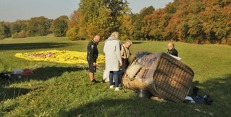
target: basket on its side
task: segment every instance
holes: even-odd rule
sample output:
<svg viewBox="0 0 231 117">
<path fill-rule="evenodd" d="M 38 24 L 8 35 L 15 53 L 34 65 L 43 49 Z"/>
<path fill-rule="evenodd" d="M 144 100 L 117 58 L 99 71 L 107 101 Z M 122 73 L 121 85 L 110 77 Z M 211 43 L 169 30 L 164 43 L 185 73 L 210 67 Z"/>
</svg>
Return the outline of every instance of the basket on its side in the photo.
<svg viewBox="0 0 231 117">
<path fill-rule="evenodd" d="M 169 100 L 176 102 L 182 102 L 187 94 L 190 88 L 194 74 L 193 70 L 189 67 L 180 61 L 179 61 L 165 53 L 160 53 L 156 54 L 150 54 L 143 57 L 139 59 L 134 61 L 129 67 L 123 77 L 123 83 L 125 87 L 133 89 L 144 89 L 149 91 L 154 95 Z M 128 74 L 127 76 L 127 71 L 129 71 L 129 68 L 133 66 L 134 64 L 138 64 L 142 67 L 137 71 L 133 71 L 137 73 L 131 79 Z"/>
<path fill-rule="evenodd" d="M 130 64 L 125 73 L 122 79 L 122 82 L 125 87 L 131 89 L 146 89 L 148 84 L 145 84 L 149 82 L 146 80 L 151 80 L 152 78 L 151 79 L 146 77 L 146 76 L 148 72 L 151 68 L 152 63 L 154 62 L 157 56 L 155 55 L 157 54 L 150 54 L 137 58 L 135 58 L 131 64 Z"/>
</svg>

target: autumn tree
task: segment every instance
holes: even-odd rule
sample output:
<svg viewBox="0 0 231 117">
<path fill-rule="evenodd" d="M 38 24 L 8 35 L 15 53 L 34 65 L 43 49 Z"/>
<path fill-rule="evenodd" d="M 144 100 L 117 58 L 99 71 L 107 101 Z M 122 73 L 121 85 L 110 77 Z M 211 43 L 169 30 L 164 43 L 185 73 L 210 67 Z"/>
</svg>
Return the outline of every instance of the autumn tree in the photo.
<svg viewBox="0 0 231 117">
<path fill-rule="evenodd" d="M 156 10 L 151 14 L 145 16 L 142 23 L 142 33 L 143 38 L 149 39 L 161 40 L 159 39 L 169 40 L 173 40 L 186 42 L 201 43 L 226 43 L 231 42 L 230 36 L 231 28 L 230 24 L 231 14 L 231 1 L 227 0 L 213 0 L 215 1 L 203 0 L 198 1 L 196 0 L 174 0 L 174 2 L 167 4 L 165 8 Z"/>
<path fill-rule="evenodd" d="M 142 9 L 139 14 L 134 14 L 132 15 L 132 24 L 134 26 L 134 31 L 133 31 L 134 32 L 133 35 L 135 39 L 138 39 L 138 40 L 142 38 L 147 38 L 147 36 L 149 34 L 145 33 L 145 31 L 144 30 L 148 28 L 144 26 L 147 25 L 148 21 L 146 21 L 148 19 L 151 20 L 148 18 L 148 15 L 152 14 L 155 10 L 153 6 L 145 7 Z M 146 20 L 144 18 L 147 16 Z M 143 28 L 143 31 L 142 31 L 142 28 Z M 144 27 L 145 27 L 145 28 Z"/>
<path fill-rule="evenodd" d="M 130 8 L 129 10 L 126 0 L 99 0 L 81 0 L 79 5 L 79 9 L 77 10 L 78 16 L 78 21 L 76 27 L 78 27 L 78 32 L 77 36 L 81 38 L 91 38 L 96 34 L 100 34 L 103 39 L 105 39 L 109 36 L 112 31 L 120 31 L 122 22 L 120 22 L 124 20 L 120 20 L 119 21 L 120 17 L 125 17 L 122 15 L 129 13 Z"/>
<path fill-rule="evenodd" d="M 118 21 L 121 22 L 121 26 L 119 27 L 120 35 L 120 39 L 123 40 L 129 40 L 127 39 L 133 40 L 134 28 L 135 28 L 132 24 L 132 20 L 130 15 L 128 14 L 123 14 L 122 16 L 118 18 Z"/>
</svg>

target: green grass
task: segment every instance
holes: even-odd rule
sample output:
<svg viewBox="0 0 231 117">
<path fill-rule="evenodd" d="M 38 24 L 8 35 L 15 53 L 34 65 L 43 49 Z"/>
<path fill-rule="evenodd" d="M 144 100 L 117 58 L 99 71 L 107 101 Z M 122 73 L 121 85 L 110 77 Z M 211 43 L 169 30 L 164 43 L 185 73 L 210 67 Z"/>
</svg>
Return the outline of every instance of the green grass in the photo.
<svg viewBox="0 0 231 117">
<path fill-rule="evenodd" d="M 9 72 L 17 68 L 28 68 L 33 70 L 34 74 L 17 80 L 17 78 L 9 80 L 0 79 L 0 116 L 13 117 L 26 116 L 30 117 L 32 116 L 51 117 L 58 116 L 62 117 L 75 116 L 110 116 L 108 117 L 117 116 L 150 116 L 165 117 L 173 116 L 177 117 L 200 116 L 209 116 L 209 115 L 193 110 L 197 108 L 207 112 L 211 112 L 216 116 L 227 116 L 231 114 L 231 94 L 230 90 L 231 82 L 231 46 L 219 45 L 201 45 L 181 43 L 176 43 L 176 47 L 183 62 L 189 66 L 194 70 L 195 74 L 193 85 L 200 87 L 199 94 L 203 95 L 208 93 L 214 99 L 214 103 L 210 106 L 206 105 L 177 103 L 169 102 L 160 102 L 152 100 L 138 98 L 136 94 L 132 91 L 127 89 L 123 89 L 118 92 L 109 89 L 108 83 L 90 84 L 88 77 L 88 73 L 86 65 L 75 65 L 54 63 L 39 61 L 29 61 L 14 57 L 15 53 L 23 52 L 28 52 L 54 49 L 63 50 L 86 51 L 87 41 L 70 41 L 65 38 L 56 38 L 52 36 L 47 36 L 45 37 L 34 37 L 22 39 L 10 39 L 0 40 L 0 72 Z M 131 52 L 135 55 L 136 51 L 162 52 L 166 52 L 167 42 L 135 42 L 131 48 Z M 102 63 L 98 68 L 96 75 L 96 80 L 101 80 L 104 67 Z M 99 45 L 100 54 L 102 54 L 103 43 L 102 41 Z"/>
</svg>

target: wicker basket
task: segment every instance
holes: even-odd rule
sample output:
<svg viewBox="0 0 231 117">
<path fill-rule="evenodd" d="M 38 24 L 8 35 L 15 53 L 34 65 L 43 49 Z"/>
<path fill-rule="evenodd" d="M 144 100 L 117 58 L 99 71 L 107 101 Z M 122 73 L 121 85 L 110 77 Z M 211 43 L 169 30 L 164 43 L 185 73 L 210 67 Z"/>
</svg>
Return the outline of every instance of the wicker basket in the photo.
<svg viewBox="0 0 231 117">
<path fill-rule="evenodd" d="M 179 61 L 165 53 L 158 53 L 156 54 L 152 54 L 144 55 L 143 57 L 139 58 L 135 58 L 134 60 L 128 68 L 124 75 L 123 78 L 123 85 L 128 88 L 133 89 L 144 89 L 149 91 L 154 95 L 169 100 L 176 102 L 182 102 L 187 94 L 190 88 L 194 74 L 193 70 L 189 67 L 180 61 Z M 133 65 L 138 63 L 143 67 L 138 71 L 136 71 L 134 78 L 129 78 L 127 74 L 126 73 L 130 70 L 129 68 Z"/>
</svg>

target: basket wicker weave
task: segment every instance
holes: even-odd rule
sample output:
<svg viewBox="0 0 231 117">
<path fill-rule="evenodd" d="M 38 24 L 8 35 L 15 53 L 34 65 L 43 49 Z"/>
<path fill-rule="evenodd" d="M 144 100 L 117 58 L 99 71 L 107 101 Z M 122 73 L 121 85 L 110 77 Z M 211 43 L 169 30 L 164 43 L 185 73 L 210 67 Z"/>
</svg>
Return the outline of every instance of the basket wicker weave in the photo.
<svg viewBox="0 0 231 117">
<path fill-rule="evenodd" d="M 128 68 L 123 77 L 123 85 L 128 88 L 133 89 L 144 89 L 149 91 L 154 95 L 169 100 L 176 102 L 182 102 L 187 94 L 190 88 L 194 74 L 193 70 L 189 67 L 180 61 L 179 61 L 165 53 L 159 53 L 155 54 L 147 54 L 140 58 L 135 58 L 131 64 Z M 139 63 L 143 67 L 136 73 L 135 78 L 129 78 L 127 74 L 126 73 L 133 64 L 136 64 L 134 63 Z"/>
</svg>

